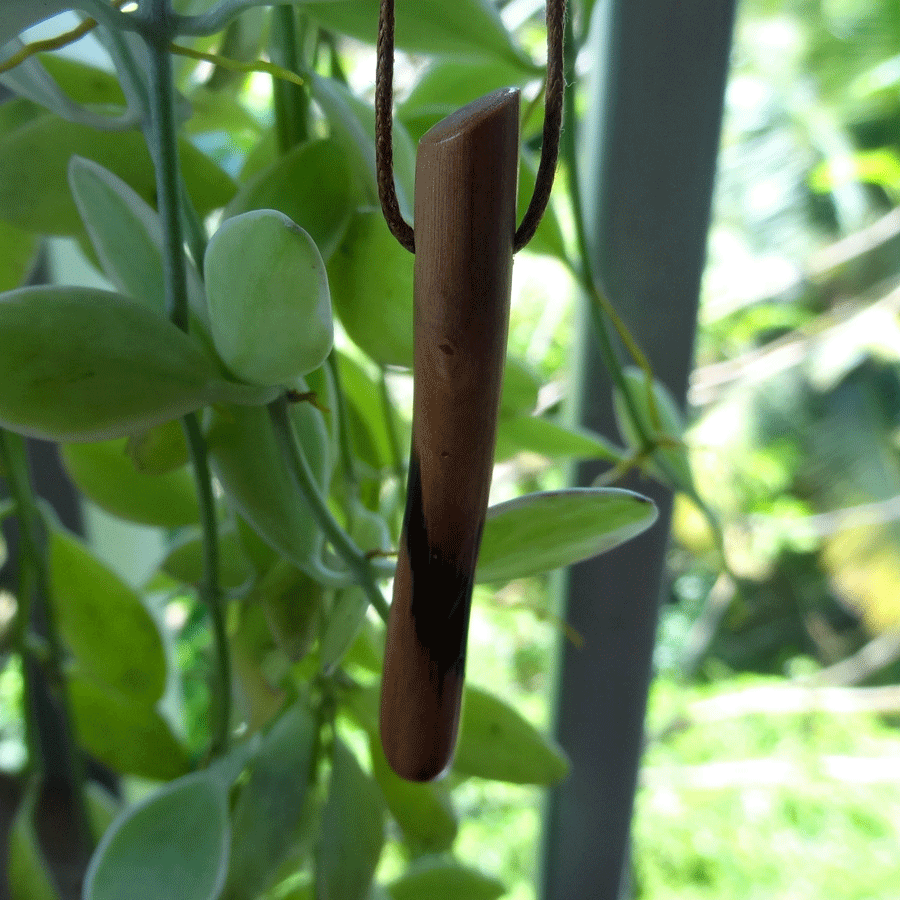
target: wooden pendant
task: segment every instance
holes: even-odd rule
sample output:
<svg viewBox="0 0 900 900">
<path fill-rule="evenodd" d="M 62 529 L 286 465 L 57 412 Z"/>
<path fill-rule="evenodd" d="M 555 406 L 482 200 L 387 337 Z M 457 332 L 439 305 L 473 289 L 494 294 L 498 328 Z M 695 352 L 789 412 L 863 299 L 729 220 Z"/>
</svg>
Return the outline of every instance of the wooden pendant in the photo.
<svg viewBox="0 0 900 900">
<path fill-rule="evenodd" d="M 519 91 L 504 88 L 466 106 L 431 129 L 419 143 L 415 180 L 414 357 L 414 414 L 407 501 L 388 627 L 381 700 L 381 736 L 386 757 L 396 773 L 409 780 L 428 781 L 443 773 L 452 760 L 460 716 L 471 594 L 489 493 L 508 326 L 515 224 L 519 142 Z"/>
</svg>

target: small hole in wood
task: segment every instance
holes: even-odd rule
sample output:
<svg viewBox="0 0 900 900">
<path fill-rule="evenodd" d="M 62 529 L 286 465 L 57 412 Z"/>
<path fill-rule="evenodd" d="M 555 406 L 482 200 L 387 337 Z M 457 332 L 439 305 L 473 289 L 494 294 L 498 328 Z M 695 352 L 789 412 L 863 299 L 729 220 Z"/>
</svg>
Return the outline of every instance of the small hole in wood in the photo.
<svg viewBox="0 0 900 900">
<path fill-rule="evenodd" d="M 448 451 L 442 451 L 440 455 L 442 459 L 448 459 L 450 455 Z"/>
<path fill-rule="evenodd" d="M 451 356 L 455 353 L 450 343 L 445 342 L 439 345 L 439 349 L 446 355 Z"/>
</svg>

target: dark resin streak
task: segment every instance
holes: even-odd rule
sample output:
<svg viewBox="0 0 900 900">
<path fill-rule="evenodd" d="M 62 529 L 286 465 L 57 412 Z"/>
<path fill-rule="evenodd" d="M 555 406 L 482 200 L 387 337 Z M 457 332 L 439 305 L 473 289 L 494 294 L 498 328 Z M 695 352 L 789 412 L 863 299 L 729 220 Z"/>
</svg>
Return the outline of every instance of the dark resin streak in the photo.
<svg viewBox="0 0 900 900">
<path fill-rule="evenodd" d="M 415 220 L 415 333 L 413 432 L 407 503 L 388 629 L 381 703 L 381 736 L 386 755 L 395 772 L 411 780 L 429 780 L 440 774 L 451 762 L 459 723 L 472 588 L 489 492 L 508 323 L 518 168 L 519 91 L 503 89 L 474 102 L 434 127 L 420 142 L 416 173 Z"/>
</svg>

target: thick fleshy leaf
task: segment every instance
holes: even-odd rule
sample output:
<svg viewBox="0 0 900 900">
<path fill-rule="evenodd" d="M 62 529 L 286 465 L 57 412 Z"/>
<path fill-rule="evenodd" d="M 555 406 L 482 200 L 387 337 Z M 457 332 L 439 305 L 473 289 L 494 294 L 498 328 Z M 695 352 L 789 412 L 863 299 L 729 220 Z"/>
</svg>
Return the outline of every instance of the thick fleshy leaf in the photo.
<svg viewBox="0 0 900 900">
<path fill-rule="evenodd" d="M 457 0 L 451 3 L 424 3 L 419 0 L 396 0 L 396 46 L 415 53 L 431 54 L 493 56 L 529 70 L 534 67 L 513 43 L 491 0 Z M 376 42 L 379 0 L 354 0 L 354 2 L 314 3 L 308 7 L 308 14 L 327 28 L 369 43 Z"/>
<path fill-rule="evenodd" d="M 453 770 L 458 773 L 499 781 L 524 784 L 547 785 L 560 781 L 567 774 L 569 765 L 561 749 L 551 740 L 536 729 L 515 709 L 499 698 L 469 683 L 465 688 L 459 740 L 453 763 Z"/>
<path fill-rule="evenodd" d="M 266 543 L 300 568 L 308 572 L 322 544 L 321 533 L 307 504 L 295 487 L 291 474 L 277 444 L 267 410 L 260 407 L 224 407 L 213 412 L 208 435 L 208 441 L 213 469 L 224 491 L 236 509 Z M 329 471 L 328 436 L 320 411 L 302 402 L 291 412 L 303 450 L 324 489 Z"/>
<path fill-rule="evenodd" d="M 316 895 L 331 900 L 366 900 L 384 841 L 384 802 L 379 788 L 370 776 L 363 771 L 352 752 L 340 738 L 335 739 L 329 794 L 322 817 L 322 831 L 315 855 Z"/>
<path fill-rule="evenodd" d="M 205 773 L 195 773 L 166 786 L 141 803 L 126 812 L 111 828 L 94 854 L 85 881 L 83 900 L 176 900 L 217 900 L 227 872 L 230 835 L 225 796 L 215 781 Z"/>
<path fill-rule="evenodd" d="M 260 602 L 272 636 L 278 646 L 291 661 L 297 662 L 308 654 L 314 642 L 318 629 L 324 592 L 323 586 L 303 571 L 282 560 L 275 564 L 255 588 L 253 596 Z"/>
<path fill-rule="evenodd" d="M 311 78 L 311 92 L 327 118 L 331 127 L 332 138 L 345 150 L 365 201 L 378 206 L 378 195 L 375 156 L 375 115 L 373 106 L 352 94 L 347 87 L 337 81 L 313 74 Z M 393 131 L 393 163 L 398 202 L 402 212 L 408 221 L 412 219 L 416 148 L 402 123 L 395 121 Z"/>
<path fill-rule="evenodd" d="M 20 286 L 28 275 L 34 263 L 39 245 L 39 236 L 22 230 L 0 221 L 0 291 L 11 290 Z"/>
<path fill-rule="evenodd" d="M 192 339 L 164 318 L 118 294 L 88 288 L 38 287 L 20 289 L 0 295 L 0 336 L 4 352 L 0 356 L 0 424 L 23 434 L 55 441 L 94 441 L 119 436 L 192 412 L 208 404 L 247 397 L 250 402 L 263 402 L 272 398 L 258 388 L 222 381 L 210 360 Z"/>
<path fill-rule="evenodd" d="M 142 136 L 138 131 L 118 133 L 101 132 L 86 126 L 67 122 L 51 113 L 33 120 L 0 139 L 0 218 L 19 227 L 45 234 L 68 235 L 81 233 L 81 222 L 67 182 L 68 161 L 75 155 L 97 162 L 130 185 L 147 202 L 151 204 L 156 193 L 154 169 Z M 202 215 L 225 204 L 237 189 L 231 177 L 186 140 L 178 146 L 181 167 L 191 198 Z"/>
<path fill-rule="evenodd" d="M 447 787 L 440 783 L 413 783 L 400 777 L 390 768 L 378 737 L 372 734 L 369 741 L 373 772 L 392 816 L 402 831 L 407 842 L 415 854 L 441 852 L 450 848 L 456 838 L 458 823 Z"/>
<path fill-rule="evenodd" d="M 199 522 L 199 514 L 194 477 L 187 467 L 182 467 L 161 475 L 151 475 L 137 469 L 127 451 L 127 438 L 109 441 L 63 445 L 61 449 L 62 461 L 69 475 L 82 493 L 104 510 L 120 518 L 143 524 L 167 528 L 177 528 Z"/>
<path fill-rule="evenodd" d="M 411 367 L 413 359 L 413 255 L 399 245 L 389 230 L 380 209 L 360 212 L 351 220 L 343 241 L 329 262 L 328 271 L 334 307 L 347 333 L 362 350 L 379 364 Z"/>
<path fill-rule="evenodd" d="M 79 673 L 105 684 L 135 702 L 151 706 L 162 697 L 166 685 L 167 671 L 165 652 L 157 623 L 147 610 L 138 594 L 95 557 L 77 539 L 56 530 L 50 538 L 49 568 L 56 619 L 61 636 L 74 658 Z"/>
<path fill-rule="evenodd" d="M 462 865 L 451 859 L 441 858 L 423 858 L 414 862 L 400 877 L 386 886 L 387 893 L 394 900 L 419 900 L 424 897 L 431 900 L 495 900 L 505 894 L 507 889 L 502 882 L 475 869 Z"/>
<path fill-rule="evenodd" d="M 239 191 L 225 210 L 225 218 L 256 209 L 272 209 L 280 211 L 309 233 L 324 259 L 328 259 L 339 243 L 355 204 L 346 154 L 334 140 L 318 140 L 294 148 L 250 179 Z"/>
<path fill-rule="evenodd" d="M 390 465 L 392 460 L 391 441 L 387 428 L 384 404 L 379 384 L 357 360 L 338 351 L 337 358 L 341 388 L 347 403 L 347 410 L 353 447 L 361 459 L 376 470 Z"/>
<path fill-rule="evenodd" d="M 693 486 L 693 479 L 686 447 L 680 444 L 684 428 L 683 418 L 670 392 L 661 382 L 654 380 L 652 388 L 653 408 L 650 402 L 645 373 L 637 367 L 628 367 L 622 371 L 628 391 L 635 405 L 638 418 L 646 436 L 652 440 L 663 439 L 663 444 L 654 452 L 654 458 L 663 461 L 668 471 L 663 471 L 656 462 L 649 466 L 651 473 L 665 483 L 669 484 L 674 480 L 674 487 L 684 489 Z M 642 449 L 642 442 L 622 392 L 617 387 L 613 394 L 615 415 L 620 432 L 631 448 L 638 450 Z"/>
<path fill-rule="evenodd" d="M 316 722 L 302 703 L 297 703 L 278 720 L 264 737 L 259 750 L 250 762 L 249 777 L 239 790 L 232 814 L 232 844 L 228 878 L 222 900 L 243 900 L 257 896 L 269 887 L 281 864 L 295 843 L 296 833 L 301 825 L 312 773 L 317 732 Z"/>
<path fill-rule="evenodd" d="M 203 262 L 212 336 L 218 352 L 229 369 L 245 381 L 262 385 L 285 385 L 321 366 L 331 349 L 334 335 L 328 282 L 323 260 L 311 236 L 284 214 L 274 210 L 254 210 L 226 220 L 211 239 Z"/>
<path fill-rule="evenodd" d="M 478 582 L 503 581 L 542 573 L 587 559 L 611 549 L 643 532 L 657 519 L 657 508 L 650 499 L 630 491 L 608 488 L 573 488 L 564 490 L 535 493 L 496 505 L 488 510 L 476 575 Z"/>
<path fill-rule="evenodd" d="M 501 418 L 498 425 L 495 460 L 502 461 L 510 458 L 520 452 L 525 451 L 556 459 L 566 458 L 597 459 L 620 461 L 624 453 L 595 432 L 575 426 L 568 426 L 546 418 L 534 416 L 520 416 L 509 418 Z"/>
<path fill-rule="evenodd" d="M 139 301 L 161 315 L 165 315 L 165 285 L 163 265 L 162 232 L 157 214 L 128 184 L 98 164 L 80 157 L 73 157 L 69 165 L 69 181 L 74 199 L 104 273 L 122 293 Z M 187 280 L 191 308 L 205 320 L 205 300 L 198 274 L 190 262 L 186 261 Z"/>
<path fill-rule="evenodd" d="M 79 677 L 70 679 L 68 687 L 79 743 L 93 756 L 117 772 L 155 780 L 167 780 L 180 776 L 188 770 L 189 760 L 187 750 L 174 735 L 170 725 L 154 707 L 135 703 L 132 697 L 114 692 L 105 685 Z"/>
</svg>

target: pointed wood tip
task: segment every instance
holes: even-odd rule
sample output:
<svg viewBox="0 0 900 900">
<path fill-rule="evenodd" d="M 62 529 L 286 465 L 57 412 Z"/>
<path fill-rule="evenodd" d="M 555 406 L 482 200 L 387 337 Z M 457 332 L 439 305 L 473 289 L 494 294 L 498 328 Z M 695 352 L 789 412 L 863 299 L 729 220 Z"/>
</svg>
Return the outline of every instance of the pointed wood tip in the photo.
<svg viewBox="0 0 900 900">
<path fill-rule="evenodd" d="M 517 124 L 519 111 L 520 91 L 516 88 L 500 88 L 468 104 L 434 125 L 419 141 L 420 148 L 453 140 L 463 135 L 468 134 L 497 117 L 513 115 Z"/>
</svg>

